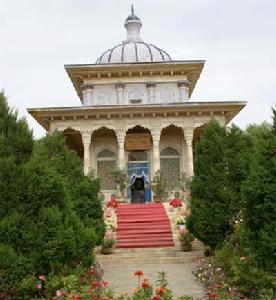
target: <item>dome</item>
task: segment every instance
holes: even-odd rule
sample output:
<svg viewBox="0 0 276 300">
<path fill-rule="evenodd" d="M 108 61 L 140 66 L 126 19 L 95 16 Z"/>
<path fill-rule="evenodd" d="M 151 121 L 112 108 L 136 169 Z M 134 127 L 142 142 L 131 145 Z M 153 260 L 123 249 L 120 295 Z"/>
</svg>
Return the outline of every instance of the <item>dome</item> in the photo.
<svg viewBox="0 0 276 300">
<path fill-rule="evenodd" d="M 132 12 L 125 21 L 124 25 L 127 32 L 127 36 L 125 41 L 104 52 L 101 56 L 97 59 L 96 64 L 116 63 L 124 63 L 147 62 L 158 62 L 171 61 L 171 57 L 167 52 L 152 44 L 146 43 L 141 39 L 140 34 L 140 30 L 142 26 L 141 20 L 134 14 L 134 10 L 132 5 Z"/>
</svg>

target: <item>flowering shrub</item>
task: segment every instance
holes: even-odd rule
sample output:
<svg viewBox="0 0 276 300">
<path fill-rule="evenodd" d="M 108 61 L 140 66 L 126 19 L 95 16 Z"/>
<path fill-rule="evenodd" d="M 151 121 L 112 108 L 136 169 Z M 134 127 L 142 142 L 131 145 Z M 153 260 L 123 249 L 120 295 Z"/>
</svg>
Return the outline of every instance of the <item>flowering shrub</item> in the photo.
<svg viewBox="0 0 276 300">
<path fill-rule="evenodd" d="M 112 194 L 109 201 L 108 200 L 107 207 L 110 208 L 115 208 L 115 210 L 118 206 L 118 204 L 119 204 L 117 199 L 115 195 L 113 194 Z"/>
<path fill-rule="evenodd" d="M 172 198 L 174 199 L 170 200 L 169 205 L 170 203 L 170 206 L 174 207 L 172 208 L 177 208 L 182 206 L 182 203 L 180 199 L 178 198 Z"/>
<path fill-rule="evenodd" d="M 179 225 L 185 225 L 186 223 L 186 221 L 185 216 L 178 216 L 176 220 L 176 224 Z"/>
<path fill-rule="evenodd" d="M 108 286 L 108 282 L 104 281 L 103 272 L 99 265 L 94 265 L 84 274 L 81 275 L 75 280 L 68 281 L 66 286 L 61 290 L 57 290 L 55 297 L 50 299 L 59 300 L 59 299 L 74 300 L 143 300 L 173 300 L 173 296 L 171 291 L 168 287 L 168 284 L 165 272 L 159 272 L 158 278 L 153 285 L 148 278 L 144 277 L 144 272 L 141 270 L 137 270 L 134 274 L 138 280 L 138 285 L 134 290 L 132 295 L 125 293 L 118 296 L 115 296 L 113 291 Z M 184 296 L 178 299 L 181 300 L 192 300 L 193 298 L 188 296 Z"/>
</svg>

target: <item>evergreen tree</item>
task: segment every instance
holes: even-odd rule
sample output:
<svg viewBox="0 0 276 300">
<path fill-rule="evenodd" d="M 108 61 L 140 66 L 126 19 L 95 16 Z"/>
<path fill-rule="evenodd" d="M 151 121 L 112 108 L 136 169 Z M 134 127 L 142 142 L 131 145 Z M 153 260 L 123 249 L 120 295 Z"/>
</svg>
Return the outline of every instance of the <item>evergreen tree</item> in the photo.
<svg viewBox="0 0 276 300">
<path fill-rule="evenodd" d="M 41 140 L 33 153 L 33 142 L 32 134 L 24 120 L 18 120 L 17 114 L 8 108 L 6 99 L 2 92 L 0 99 L 1 120 L 0 125 L 0 195 L 1 199 L 0 204 L 0 293 L 4 290 L 11 290 L 20 293 L 26 285 L 30 289 L 34 289 L 35 285 L 30 283 L 38 274 L 68 274 L 78 265 L 89 266 L 93 258 L 91 254 L 94 246 L 101 238 L 97 237 L 95 230 L 99 224 L 103 224 L 101 207 L 97 201 L 97 196 L 99 185 L 96 181 L 94 184 L 82 174 L 82 163 L 75 153 L 66 148 L 64 141 L 60 136 L 49 136 Z M 85 211 L 80 214 L 75 203 L 79 203 L 77 197 L 81 197 L 82 193 L 79 187 L 85 181 L 87 185 L 91 182 L 90 192 L 85 191 L 86 198 L 81 198 L 80 202 L 86 200 L 96 200 L 91 211 L 87 205 L 87 218 L 83 223 L 80 216 L 85 219 Z M 24 299 L 33 298 L 24 294 Z M 88 219 L 95 221 L 89 223 Z"/>
<path fill-rule="evenodd" d="M 14 111 L 9 108 L 4 92 L 2 91 L 0 94 L 0 158 L 13 156 L 17 164 L 20 164 L 25 161 L 31 156 L 33 148 L 33 136 L 32 132 L 28 127 L 26 120 L 23 118 L 18 118 L 18 114 Z"/>
<path fill-rule="evenodd" d="M 188 217 L 187 222 L 188 228 L 193 235 L 204 243 L 214 249 L 223 242 L 225 237 L 232 232 L 233 228 L 232 223 L 234 217 L 238 214 L 242 207 L 241 198 L 241 185 L 247 175 L 249 162 L 247 153 L 249 145 L 249 141 L 241 131 L 237 127 L 233 126 L 228 132 L 214 120 L 207 125 L 201 138 L 195 148 L 194 171 L 195 174 L 191 183 L 191 200 L 190 204 L 191 208 L 191 216 Z"/>
<path fill-rule="evenodd" d="M 258 137 L 254 150 L 252 162 L 250 171 L 250 175 L 243 188 L 243 194 L 245 203 L 244 220 L 245 238 L 251 254 L 252 252 L 261 267 L 265 270 L 271 272 L 276 272 L 275 261 L 276 263 L 276 217 L 276 143 L 276 111 L 273 109 L 273 125 L 270 129 L 264 126 L 258 131 L 254 129 L 254 136 Z"/>
</svg>

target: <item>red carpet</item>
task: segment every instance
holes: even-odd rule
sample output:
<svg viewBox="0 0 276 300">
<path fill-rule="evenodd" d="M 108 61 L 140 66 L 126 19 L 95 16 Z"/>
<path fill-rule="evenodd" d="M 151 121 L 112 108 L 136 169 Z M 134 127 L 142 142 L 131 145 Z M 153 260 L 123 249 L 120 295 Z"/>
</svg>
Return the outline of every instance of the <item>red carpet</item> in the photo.
<svg viewBox="0 0 276 300">
<path fill-rule="evenodd" d="M 133 204 L 119 205 L 117 209 L 117 248 L 133 248 L 156 247 L 174 246 L 173 238 L 169 219 L 162 204 L 155 203 L 153 204 Z"/>
</svg>

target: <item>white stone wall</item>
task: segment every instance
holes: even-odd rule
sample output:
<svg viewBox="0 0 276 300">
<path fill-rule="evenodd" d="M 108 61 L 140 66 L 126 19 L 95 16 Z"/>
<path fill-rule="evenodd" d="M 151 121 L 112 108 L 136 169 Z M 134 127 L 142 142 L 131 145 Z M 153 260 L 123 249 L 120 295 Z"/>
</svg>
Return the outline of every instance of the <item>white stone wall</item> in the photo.
<svg viewBox="0 0 276 300">
<path fill-rule="evenodd" d="M 122 105 L 135 104 L 131 100 L 142 100 L 136 104 L 139 104 L 170 103 L 180 102 L 184 102 L 189 100 L 189 93 L 188 89 L 184 90 L 178 86 L 177 82 L 173 82 L 157 83 L 151 82 L 152 86 L 148 86 L 147 83 L 129 83 L 121 84 L 124 86 L 119 88 L 114 84 L 97 84 L 93 85 L 93 89 L 83 91 L 83 103 L 85 106 L 96 105 Z"/>
</svg>

